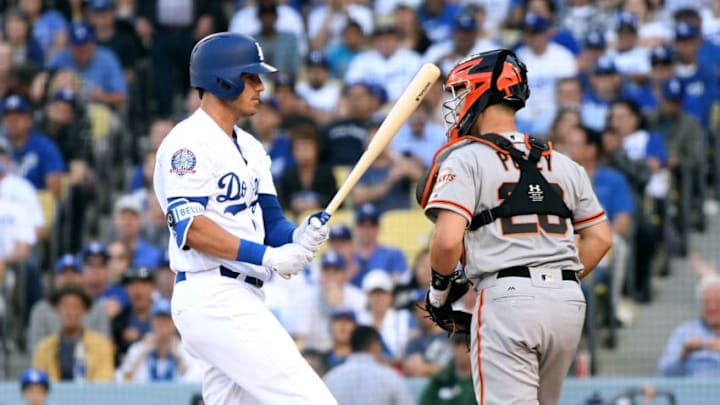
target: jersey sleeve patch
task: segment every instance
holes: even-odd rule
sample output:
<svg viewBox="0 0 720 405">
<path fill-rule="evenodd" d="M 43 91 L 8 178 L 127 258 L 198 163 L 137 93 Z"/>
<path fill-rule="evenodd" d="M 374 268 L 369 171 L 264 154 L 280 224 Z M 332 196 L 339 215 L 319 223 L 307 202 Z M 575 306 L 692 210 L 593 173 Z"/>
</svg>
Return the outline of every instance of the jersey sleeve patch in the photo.
<svg viewBox="0 0 720 405">
<path fill-rule="evenodd" d="M 197 161 L 196 156 L 191 150 L 186 148 L 182 148 L 173 153 L 171 160 L 171 164 L 170 173 L 175 174 L 179 176 L 183 176 L 187 174 L 196 174 L 196 169 Z"/>
</svg>

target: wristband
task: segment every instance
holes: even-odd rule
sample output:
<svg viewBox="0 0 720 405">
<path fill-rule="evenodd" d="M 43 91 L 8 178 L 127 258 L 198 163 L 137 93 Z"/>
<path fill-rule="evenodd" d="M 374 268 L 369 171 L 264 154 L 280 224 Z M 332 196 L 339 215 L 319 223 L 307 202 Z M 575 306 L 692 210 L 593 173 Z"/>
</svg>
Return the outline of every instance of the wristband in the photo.
<svg viewBox="0 0 720 405">
<path fill-rule="evenodd" d="M 437 272 L 433 268 L 432 275 L 431 284 L 432 288 L 439 291 L 443 291 L 449 288 L 450 283 L 452 279 L 452 275 L 443 275 Z"/>
<path fill-rule="evenodd" d="M 241 239 L 237 252 L 236 261 L 240 261 L 252 264 L 258 265 L 262 265 L 262 260 L 266 251 L 267 247 L 263 245 L 247 240 Z"/>
</svg>

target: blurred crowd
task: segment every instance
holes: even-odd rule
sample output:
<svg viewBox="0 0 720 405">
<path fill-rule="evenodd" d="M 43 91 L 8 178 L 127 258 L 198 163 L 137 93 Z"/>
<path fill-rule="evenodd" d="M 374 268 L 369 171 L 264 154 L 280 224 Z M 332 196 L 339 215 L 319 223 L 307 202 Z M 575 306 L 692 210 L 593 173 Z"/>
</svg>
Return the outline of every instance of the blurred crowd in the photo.
<svg viewBox="0 0 720 405">
<path fill-rule="evenodd" d="M 653 278 L 670 274 L 670 258 L 687 255 L 688 233 L 705 229 L 704 217 L 717 186 L 718 76 L 720 72 L 720 1 L 650 0 L 327 0 L 5 0 L 0 2 L 0 278 L 3 351 L 17 348 L 53 381 L 74 379 L 130 381 L 197 380 L 201 371 L 181 348 L 168 311 L 174 279 L 166 257 L 168 228 L 153 191 L 152 175 L 157 147 L 174 125 L 197 108 L 200 100 L 188 84 L 188 60 L 194 42 L 210 33 L 227 30 L 253 35 L 278 73 L 265 78 L 264 99 L 256 115 L 239 124 L 261 140 L 272 160 L 272 171 L 283 208 L 292 218 L 325 206 L 380 125 L 385 114 L 424 61 L 437 64 L 444 74 L 469 54 L 501 47 L 513 49 L 527 65 L 531 97 L 518 116 L 521 130 L 553 141 L 554 148 L 569 155 L 586 169 L 615 232 L 614 249 L 584 286 L 598 303 L 587 318 L 608 333 L 605 344 L 615 346 L 614 329 L 625 321 L 620 301 L 647 304 L 653 300 Z M 472 402 L 469 362 L 463 336 L 449 339 L 416 309 L 430 280 L 429 260 L 422 245 L 406 250 L 407 240 L 417 238 L 397 230 L 397 245 L 381 243 L 382 219 L 400 211 L 422 214 L 414 200 L 414 186 L 445 139 L 442 82 L 438 81 L 384 153 L 375 161 L 342 207 L 347 219 L 332 227 L 330 246 L 310 269 L 290 282 L 273 280 L 264 289 L 270 307 L 335 392 L 353 392 L 348 382 L 363 383 L 375 367 L 392 367 L 407 376 L 433 377 L 420 402 L 430 404 Z M 663 360 L 662 372 L 676 373 L 678 364 Z M 470 311 L 475 297 L 470 293 L 460 305 Z M 392 377 L 377 385 L 377 390 L 391 389 Z M 717 368 L 720 345 L 711 352 Z"/>
</svg>

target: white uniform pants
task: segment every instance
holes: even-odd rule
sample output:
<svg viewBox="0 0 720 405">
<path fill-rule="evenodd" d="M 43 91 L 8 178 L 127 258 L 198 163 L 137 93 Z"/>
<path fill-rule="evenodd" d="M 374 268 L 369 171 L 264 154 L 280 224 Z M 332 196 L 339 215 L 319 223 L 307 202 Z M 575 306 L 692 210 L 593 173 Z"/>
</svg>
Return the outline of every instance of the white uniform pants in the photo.
<svg viewBox="0 0 720 405">
<path fill-rule="evenodd" d="M 206 404 L 211 405 L 259 404 L 328 405 L 337 403 L 323 382 L 300 354 L 293 340 L 263 303 L 264 294 L 260 290 L 242 281 L 221 276 L 215 270 L 199 273 L 187 273 L 187 279 L 176 284 L 172 299 L 172 316 L 188 352 L 209 364 L 203 380 L 203 397 Z"/>
</svg>

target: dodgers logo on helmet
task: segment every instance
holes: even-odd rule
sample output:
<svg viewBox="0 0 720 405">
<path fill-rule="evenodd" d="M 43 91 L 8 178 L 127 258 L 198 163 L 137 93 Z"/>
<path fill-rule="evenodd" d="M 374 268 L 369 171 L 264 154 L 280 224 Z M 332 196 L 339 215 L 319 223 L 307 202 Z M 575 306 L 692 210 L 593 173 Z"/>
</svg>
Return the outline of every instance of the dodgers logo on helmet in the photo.
<svg viewBox="0 0 720 405">
<path fill-rule="evenodd" d="M 172 155 L 171 160 L 171 166 L 170 173 L 175 174 L 182 176 L 186 174 L 192 174 L 196 173 L 195 167 L 197 162 L 195 154 L 191 150 L 184 148 L 177 151 Z"/>
</svg>

